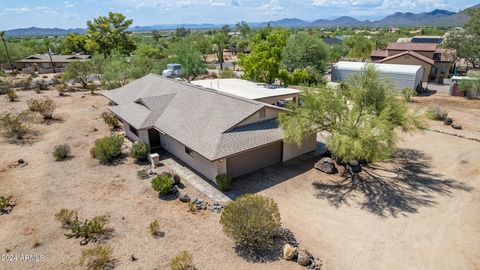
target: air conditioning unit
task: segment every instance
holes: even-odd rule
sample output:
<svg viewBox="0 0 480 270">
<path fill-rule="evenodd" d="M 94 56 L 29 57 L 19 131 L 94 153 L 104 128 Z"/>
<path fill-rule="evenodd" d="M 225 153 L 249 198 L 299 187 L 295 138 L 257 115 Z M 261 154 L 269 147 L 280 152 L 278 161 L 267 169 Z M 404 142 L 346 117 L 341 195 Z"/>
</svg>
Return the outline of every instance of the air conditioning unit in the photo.
<svg viewBox="0 0 480 270">
<path fill-rule="evenodd" d="M 180 64 L 170 63 L 172 64 L 167 64 L 167 69 L 163 70 L 162 72 L 162 76 L 167 77 L 173 78 L 180 77 L 181 75 L 181 68 L 182 68 Z"/>
</svg>

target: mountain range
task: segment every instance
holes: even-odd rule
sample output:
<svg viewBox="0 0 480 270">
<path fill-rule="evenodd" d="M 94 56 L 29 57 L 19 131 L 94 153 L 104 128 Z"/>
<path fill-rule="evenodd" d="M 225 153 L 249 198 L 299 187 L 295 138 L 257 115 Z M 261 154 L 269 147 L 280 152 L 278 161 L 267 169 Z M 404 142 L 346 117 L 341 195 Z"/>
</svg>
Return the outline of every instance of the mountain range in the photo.
<svg viewBox="0 0 480 270">
<path fill-rule="evenodd" d="M 342 16 L 332 20 L 321 19 L 311 22 L 295 18 L 286 18 L 274 21 L 255 23 L 249 23 L 250 27 L 255 28 L 264 27 L 268 25 L 276 27 L 287 27 L 291 28 L 306 27 L 375 27 L 398 26 L 461 26 L 467 21 L 468 17 L 464 10 L 457 13 L 445 10 L 436 9 L 430 12 L 416 13 L 405 12 L 407 13 L 398 12 L 375 21 L 366 20 L 362 21 L 348 16 Z M 7 36 L 41 36 L 64 35 L 71 33 L 84 33 L 85 29 L 80 28 L 70 29 L 29 27 L 31 28 L 22 28 L 9 30 L 5 31 Z M 129 29 L 135 32 L 140 32 L 156 30 L 172 30 L 182 27 L 189 29 L 216 29 L 221 28 L 224 24 L 161 24 L 163 25 L 141 26 L 136 26 Z M 469 8 L 480 8 L 479 4 Z M 234 27 L 234 25 L 229 26 Z"/>
</svg>

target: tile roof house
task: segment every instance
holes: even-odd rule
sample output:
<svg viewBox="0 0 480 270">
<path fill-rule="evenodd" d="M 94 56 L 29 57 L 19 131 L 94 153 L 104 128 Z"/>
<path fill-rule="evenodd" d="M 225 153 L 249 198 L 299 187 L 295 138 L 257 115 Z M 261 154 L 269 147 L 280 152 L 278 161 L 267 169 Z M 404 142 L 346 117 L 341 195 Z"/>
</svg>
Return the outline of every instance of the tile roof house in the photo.
<svg viewBox="0 0 480 270">
<path fill-rule="evenodd" d="M 66 70 L 68 63 L 76 61 L 87 61 L 92 57 L 89 55 L 51 55 L 52 60 L 48 54 L 37 54 L 35 55 L 31 55 L 23 59 L 16 61 L 16 68 L 20 70 L 24 73 L 30 73 L 37 70 L 40 74 L 47 73 L 53 73 L 52 61 L 56 72 L 61 72 Z"/>
<path fill-rule="evenodd" d="M 449 57 L 451 50 L 445 49 L 438 49 L 436 43 L 403 43 L 393 42 L 388 44 L 386 50 L 374 51 L 371 54 L 371 60 L 375 62 L 389 64 L 421 65 L 425 68 L 425 72 L 423 80 L 425 82 L 432 82 L 442 83 L 444 78 L 448 78 L 453 61 L 453 58 Z"/>
<path fill-rule="evenodd" d="M 225 173 L 230 176 L 236 177 L 275 163 L 285 161 L 314 150 L 316 146 L 316 134 L 306 139 L 302 147 L 283 142 L 283 133 L 277 122 L 278 114 L 285 110 L 277 106 L 176 80 L 150 74 L 122 87 L 102 93 L 115 105 L 108 108 L 123 122 L 126 135 L 129 139 L 146 143 L 151 149 L 162 147 L 209 180 L 214 181 L 217 175 Z"/>
</svg>

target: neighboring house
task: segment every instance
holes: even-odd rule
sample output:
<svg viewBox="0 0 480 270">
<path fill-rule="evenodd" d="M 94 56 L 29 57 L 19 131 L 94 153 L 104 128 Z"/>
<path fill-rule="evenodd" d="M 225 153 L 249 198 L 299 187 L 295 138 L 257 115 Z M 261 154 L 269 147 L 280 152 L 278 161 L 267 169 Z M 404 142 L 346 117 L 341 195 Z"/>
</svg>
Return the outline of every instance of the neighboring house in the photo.
<svg viewBox="0 0 480 270">
<path fill-rule="evenodd" d="M 233 178 L 276 163 L 283 162 L 312 151 L 316 149 L 316 133 L 306 139 L 301 147 L 283 141 L 283 132 L 277 121 L 278 114 L 285 109 L 276 106 L 172 79 L 150 74 L 117 89 L 103 93 L 114 105 L 108 108 L 122 120 L 126 135 L 129 139 L 146 143 L 151 149 L 162 148 L 169 152 L 209 180 L 214 181 L 217 175 L 225 173 Z"/>
<path fill-rule="evenodd" d="M 25 73 L 37 72 L 41 74 L 53 72 L 52 61 L 56 71 L 59 72 L 65 71 L 67 69 L 68 63 L 75 61 L 86 61 L 92 57 L 89 55 L 52 55 L 51 61 L 48 54 L 43 55 L 37 54 L 39 55 L 32 55 L 20 60 L 16 61 L 16 68 Z"/>
<path fill-rule="evenodd" d="M 395 64 L 422 65 L 425 69 L 425 73 L 423 79 L 424 82 L 430 82 L 443 83 L 443 80 L 448 78 L 454 63 L 453 55 L 453 51 L 448 49 L 439 49 L 435 43 L 389 43 L 386 49 L 387 50 L 373 51 L 371 55 L 371 60 L 378 63 Z"/>
<path fill-rule="evenodd" d="M 400 90 L 404 88 L 410 88 L 416 90 L 422 86 L 422 80 L 424 72 L 424 67 L 420 65 L 407 65 L 385 64 L 373 63 L 355 62 L 341 61 L 333 65 L 332 69 L 331 80 L 333 82 L 337 82 L 346 80 L 351 76 L 358 73 L 368 64 L 373 65 L 378 72 L 380 78 L 384 79 L 388 83 L 397 90 Z"/>
<path fill-rule="evenodd" d="M 440 44 L 443 42 L 443 37 L 441 36 L 415 36 L 411 38 L 411 42 L 414 43 L 431 43 L 439 45 Z"/>
<path fill-rule="evenodd" d="M 396 42 L 397 43 L 410 43 L 412 39 L 413 38 L 404 37 L 400 37 L 402 38 L 398 38 Z"/>
<path fill-rule="evenodd" d="M 234 95 L 270 104 L 276 106 L 282 106 L 286 104 L 286 102 L 292 101 L 298 104 L 300 91 L 295 89 L 279 87 L 277 86 L 269 86 L 262 83 L 258 83 L 246 80 L 231 78 L 226 79 L 212 79 L 191 81 L 192 84 L 220 91 L 225 93 Z"/>
</svg>

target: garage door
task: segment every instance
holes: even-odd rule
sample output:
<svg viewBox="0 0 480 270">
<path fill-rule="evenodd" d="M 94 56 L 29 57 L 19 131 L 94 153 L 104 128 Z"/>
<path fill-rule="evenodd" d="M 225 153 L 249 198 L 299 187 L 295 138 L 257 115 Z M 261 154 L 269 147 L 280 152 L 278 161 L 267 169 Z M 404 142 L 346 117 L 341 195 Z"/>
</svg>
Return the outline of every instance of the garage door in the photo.
<svg viewBox="0 0 480 270">
<path fill-rule="evenodd" d="M 282 157 L 282 141 L 276 143 L 252 150 L 238 155 L 227 158 L 227 174 L 232 177 L 236 177 L 262 168 L 276 163 L 280 162 Z"/>
</svg>

